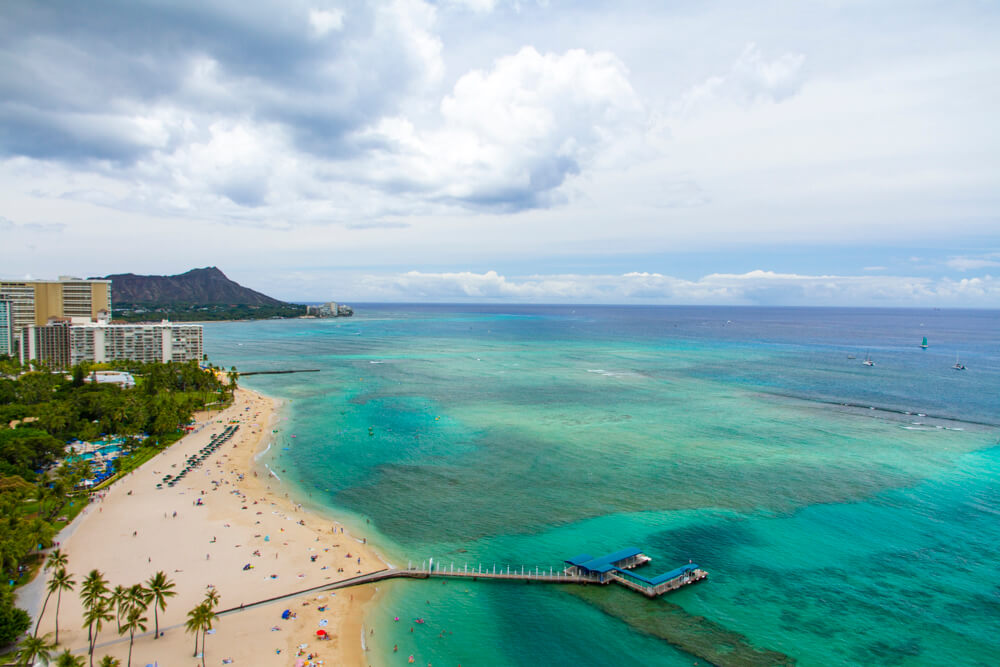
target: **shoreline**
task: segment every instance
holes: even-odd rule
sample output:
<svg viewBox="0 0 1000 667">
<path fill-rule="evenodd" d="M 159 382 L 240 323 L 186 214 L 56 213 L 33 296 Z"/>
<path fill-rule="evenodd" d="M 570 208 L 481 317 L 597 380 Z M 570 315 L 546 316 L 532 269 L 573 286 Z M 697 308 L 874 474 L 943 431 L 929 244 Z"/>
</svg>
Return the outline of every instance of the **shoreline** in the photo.
<svg viewBox="0 0 1000 667">
<path fill-rule="evenodd" d="M 386 561 L 365 541 L 354 537 L 340 521 L 303 506 L 293 486 L 271 479 L 261 459 L 282 423 L 281 401 L 241 387 L 230 408 L 197 414 L 195 430 L 107 489 L 94 495 L 60 545 L 69 558 L 68 570 L 77 582 L 77 592 L 64 595 L 59 613 L 60 647 L 87 654 L 87 635 L 78 594 L 80 581 L 94 567 L 103 572 L 111 587 L 139 583 L 161 569 L 176 586 L 165 611 L 159 611 L 160 631 L 168 628 L 162 638 L 153 639 L 153 608 L 147 610 L 149 631 L 136 637 L 131 656 L 134 663 L 180 664 L 192 658 L 194 637 L 183 630 L 186 615 L 212 587 L 221 595 L 218 610 L 237 608 L 216 620 L 207 648 L 206 661 L 229 659 L 236 665 L 287 665 L 314 653 L 313 665 L 368 665 L 360 644 L 360 627 L 375 591 L 365 587 L 328 593 L 315 593 L 241 610 L 242 605 L 307 589 L 386 567 Z M 174 474 L 228 424 L 240 426 L 233 437 L 202 462 L 176 488 L 155 488 L 165 473 Z M 100 634 L 95 660 L 108 653 L 124 661 L 128 653 L 128 634 L 118 637 L 114 620 Z M 51 600 L 42 622 L 41 633 L 54 631 L 54 606 Z M 47 572 L 35 577 L 39 583 L 28 595 L 41 595 Z M 316 630 L 325 628 L 331 640 L 317 640 Z M 297 618 L 281 620 L 282 611 L 287 607 Z"/>
</svg>

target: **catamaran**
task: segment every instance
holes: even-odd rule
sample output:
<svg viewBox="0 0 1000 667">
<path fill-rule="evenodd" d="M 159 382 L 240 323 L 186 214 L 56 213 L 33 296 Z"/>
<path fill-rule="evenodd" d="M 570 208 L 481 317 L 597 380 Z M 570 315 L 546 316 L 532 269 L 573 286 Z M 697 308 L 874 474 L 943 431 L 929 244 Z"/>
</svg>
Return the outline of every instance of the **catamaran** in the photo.
<svg viewBox="0 0 1000 667">
<path fill-rule="evenodd" d="M 874 361 L 870 359 L 870 353 L 866 353 L 866 357 L 864 361 L 862 363 L 867 366 L 873 366 L 875 365 Z"/>
<path fill-rule="evenodd" d="M 966 369 L 965 365 L 960 362 L 958 353 L 957 355 L 956 353 L 956 363 L 952 366 L 956 370 L 966 370 Z"/>
</svg>

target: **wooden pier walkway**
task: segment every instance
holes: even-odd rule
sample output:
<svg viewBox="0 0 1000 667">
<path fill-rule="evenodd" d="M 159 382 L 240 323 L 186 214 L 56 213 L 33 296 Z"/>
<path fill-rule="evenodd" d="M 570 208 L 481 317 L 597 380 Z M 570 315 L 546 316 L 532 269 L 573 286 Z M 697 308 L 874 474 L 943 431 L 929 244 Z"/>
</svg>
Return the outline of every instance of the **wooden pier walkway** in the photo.
<svg viewBox="0 0 1000 667">
<path fill-rule="evenodd" d="M 581 573 L 577 570 L 561 570 L 551 567 L 546 571 L 540 567 L 533 569 L 523 566 L 470 566 L 466 564 L 458 568 L 453 564 L 444 567 L 430 559 L 417 567 L 409 563 L 407 568 L 388 568 L 312 587 L 273 597 L 242 604 L 236 607 L 218 611 L 219 615 L 234 613 L 258 606 L 313 593 L 335 590 L 400 578 L 418 579 L 441 578 L 453 578 L 485 580 L 535 582 L 550 584 L 602 585 L 616 583 L 651 598 L 706 579 L 707 572 L 697 569 L 654 586 L 645 585 L 638 580 L 619 574 L 610 574 L 602 580 L 599 576 Z"/>
</svg>

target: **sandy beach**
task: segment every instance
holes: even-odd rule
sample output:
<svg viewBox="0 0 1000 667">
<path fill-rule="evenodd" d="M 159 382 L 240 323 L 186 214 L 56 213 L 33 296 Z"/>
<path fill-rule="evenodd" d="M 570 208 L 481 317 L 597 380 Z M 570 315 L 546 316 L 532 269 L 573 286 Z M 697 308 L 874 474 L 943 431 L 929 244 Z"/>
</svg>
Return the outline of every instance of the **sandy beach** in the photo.
<svg viewBox="0 0 1000 667">
<path fill-rule="evenodd" d="M 69 558 L 69 570 L 78 584 L 92 568 L 103 572 L 111 587 L 145 582 L 160 569 L 176 584 L 176 593 L 159 617 L 162 636 L 155 640 L 153 610 L 148 609 L 148 632 L 135 638 L 132 664 L 187 665 L 202 664 L 194 654 L 194 636 L 183 630 L 187 612 L 200 602 L 212 586 L 219 592 L 219 611 L 329 583 L 387 567 L 361 536 L 351 536 L 342 525 L 308 512 L 290 498 L 284 484 L 255 464 L 255 455 L 266 447 L 280 425 L 276 401 L 241 388 L 233 405 L 225 410 L 198 414 L 195 431 L 102 493 L 96 492 L 68 538 L 60 545 Z M 312 593 L 219 616 L 207 641 L 206 665 L 293 665 L 300 659 L 323 665 L 368 665 L 360 643 L 364 606 L 373 594 L 369 586 L 332 592 Z M 61 646 L 86 655 L 87 634 L 77 593 L 64 595 L 59 615 Z M 174 487 L 155 488 L 164 475 L 179 473 L 188 457 L 198 452 L 228 425 L 239 425 L 235 435 Z M 106 653 L 125 661 L 128 653 L 128 635 L 119 636 L 114 620 L 100 634 L 94 662 Z M 41 632 L 55 631 L 55 599 L 45 612 Z M 317 638 L 319 629 L 329 632 L 329 641 Z M 287 608 L 295 618 L 280 618 Z"/>
</svg>

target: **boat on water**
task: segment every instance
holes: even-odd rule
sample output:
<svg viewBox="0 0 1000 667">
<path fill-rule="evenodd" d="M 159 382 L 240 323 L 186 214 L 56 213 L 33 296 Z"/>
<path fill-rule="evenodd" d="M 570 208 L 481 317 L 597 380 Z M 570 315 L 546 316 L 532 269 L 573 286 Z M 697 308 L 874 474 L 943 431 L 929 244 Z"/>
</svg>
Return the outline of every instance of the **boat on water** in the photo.
<svg viewBox="0 0 1000 667">
<path fill-rule="evenodd" d="M 960 362 L 958 353 L 957 355 L 956 353 L 956 362 L 953 366 L 953 369 L 958 370 L 966 370 L 966 366 Z"/>
<path fill-rule="evenodd" d="M 866 357 L 864 361 L 862 363 L 866 366 L 873 366 L 876 364 L 875 363 L 871 358 L 869 353 L 866 353 Z"/>
<path fill-rule="evenodd" d="M 928 348 L 928 341 L 926 336 L 924 336 L 922 340 L 922 342 L 920 346 L 923 350 Z"/>
</svg>

